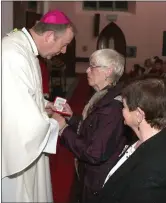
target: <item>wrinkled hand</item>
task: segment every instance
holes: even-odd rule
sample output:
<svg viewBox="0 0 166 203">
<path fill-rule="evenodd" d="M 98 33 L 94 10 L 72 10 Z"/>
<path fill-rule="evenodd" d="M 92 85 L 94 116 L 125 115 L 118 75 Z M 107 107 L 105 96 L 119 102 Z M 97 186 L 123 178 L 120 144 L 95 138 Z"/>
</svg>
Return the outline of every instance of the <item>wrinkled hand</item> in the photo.
<svg viewBox="0 0 166 203">
<path fill-rule="evenodd" d="M 53 111 L 56 111 L 56 109 L 53 103 L 54 102 L 48 102 L 46 108 L 45 109 L 48 114 L 51 115 L 55 112 Z"/>
<path fill-rule="evenodd" d="M 66 125 L 66 121 L 64 117 L 59 114 L 54 112 L 52 115 L 52 118 L 56 120 L 58 122 L 60 130 L 64 128 L 63 127 Z"/>
<path fill-rule="evenodd" d="M 67 113 L 68 114 L 72 117 L 73 113 L 72 109 L 71 108 L 68 103 L 66 103 L 62 105 L 63 107 L 63 112 Z"/>
</svg>

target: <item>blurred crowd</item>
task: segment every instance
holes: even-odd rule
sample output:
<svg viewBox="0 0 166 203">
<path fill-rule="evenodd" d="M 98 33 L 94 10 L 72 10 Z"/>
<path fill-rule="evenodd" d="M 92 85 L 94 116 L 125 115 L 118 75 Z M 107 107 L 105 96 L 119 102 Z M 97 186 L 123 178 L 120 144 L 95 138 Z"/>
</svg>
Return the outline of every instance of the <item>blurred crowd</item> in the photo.
<svg viewBox="0 0 166 203">
<path fill-rule="evenodd" d="M 154 57 L 146 59 L 144 62 L 144 65 L 142 66 L 138 64 L 134 64 L 133 68 L 132 69 L 129 74 L 129 76 L 134 77 L 145 75 L 151 74 L 160 76 L 165 77 L 166 77 L 166 61 L 164 61 L 157 56 L 154 56 Z"/>
</svg>

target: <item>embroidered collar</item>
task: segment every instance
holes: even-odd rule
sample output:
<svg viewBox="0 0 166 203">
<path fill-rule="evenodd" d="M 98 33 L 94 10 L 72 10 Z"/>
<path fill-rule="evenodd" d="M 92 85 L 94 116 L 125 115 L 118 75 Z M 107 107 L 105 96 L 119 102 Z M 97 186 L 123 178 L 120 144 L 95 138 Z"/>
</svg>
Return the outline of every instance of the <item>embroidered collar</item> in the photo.
<svg viewBox="0 0 166 203">
<path fill-rule="evenodd" d="M 22 27 L 22 32 L 26 35 L 27 39 L 28 39 L 31 46 L 32 50 L 35 55 L 36 56 L 40 55 L 39 54 L 35 43 L 32 37 L 29 33 L 25 27 L 23 29 Z"/>
</svg>

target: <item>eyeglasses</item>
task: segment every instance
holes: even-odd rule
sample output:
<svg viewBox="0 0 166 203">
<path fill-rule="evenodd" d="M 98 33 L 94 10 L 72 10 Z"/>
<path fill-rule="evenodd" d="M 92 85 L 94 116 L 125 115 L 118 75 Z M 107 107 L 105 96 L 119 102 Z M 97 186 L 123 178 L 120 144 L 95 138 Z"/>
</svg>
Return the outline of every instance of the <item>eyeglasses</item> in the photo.
<svg viewBox="0 0 166 203">
<path fill-rule="evenodd" d="M 98 68 L 103 68 L 107 66 L 96 66 L 89 64 L 89 68 L 92 70 Z"/>
<path fill-rule="evenodd" d="M 89 65 L 90 70 L 91 69 L 100 68 L 102 67 L 100 66 Z"/>
</svg>

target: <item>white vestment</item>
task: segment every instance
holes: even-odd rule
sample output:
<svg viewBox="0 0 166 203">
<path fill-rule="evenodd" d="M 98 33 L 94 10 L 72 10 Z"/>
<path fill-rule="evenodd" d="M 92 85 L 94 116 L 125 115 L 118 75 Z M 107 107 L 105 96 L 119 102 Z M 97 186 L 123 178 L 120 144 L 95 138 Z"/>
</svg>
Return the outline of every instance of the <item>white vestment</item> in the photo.
<svg viewBox="0 0 166 203">
<path fill-rule="evenodd" d="M 31 36 L 25 28 L 21 31 L 10 33 L 2 39 L 2 202 L 53 202 L 52 197 L 52 191 L 50 177 L 49 161 L 48 158 L 47 153 L 56 153 L 56 147 L 59 128 L 57 121 L 48 118 L 47 114 L 45 111 L 45 102 L 43 97 L 41 72 L 37 56 L 38 54 L 37 48 Z"/>
</svg>

